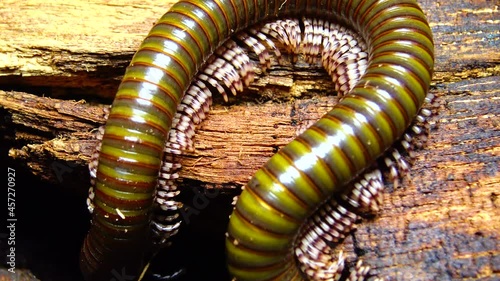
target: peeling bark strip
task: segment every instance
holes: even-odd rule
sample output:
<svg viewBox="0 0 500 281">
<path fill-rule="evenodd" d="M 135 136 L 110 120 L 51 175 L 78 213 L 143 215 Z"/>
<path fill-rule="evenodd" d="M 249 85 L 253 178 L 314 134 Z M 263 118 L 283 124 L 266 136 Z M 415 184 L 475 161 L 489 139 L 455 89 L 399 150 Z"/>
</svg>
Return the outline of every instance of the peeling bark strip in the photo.
<svg viewBox="0 0 500 281">
<path fill-rule="evenodd" d="M 500 137 L 498 130 L 500 111 L 498 83 L 500 79 L 497 20 L 500 12 L 488 1 L 419 1 L 430 20 L 436 45 L 437 62 L 433 91 L 443 105 L 438 116 L 433 117 L 430 145 L 418 152 L 410 174 L 411 181 L 401 183 L 406 188 L 387 193 L 381 214 L 373 221 L 361 224 L 343 248 L 348 260 L 358 253 L 364 254 L 364 261 L 390 280 L 497 280 L 500 274 L 498 205 Z M 59 183 L 57 175 L 52 172 L 51 164 L 56 162 L 64 181 L 73 180 L 87 174 L 86 164 L 93 142 L 90 132 L 104 121 L 91 121 L 62 114 L 50 106 L 51 102 L 71 104 L 76 116 L 102 116 L 102 106 L 67 101 L 84 97 L 84 94 L 109 96 L 114 90 L 101 91 L 102 84 L 117 81 L 133 52 L 158 16 L 156 11 L 164 9 L 164 3 L 121 1 L 117 5 L 83 1 L 64 2 L 56 0 L 49 5 L 42 1 L 7 1 L 0 3 L 1 18 L 10 19 L 9 24 L 0 31 L 0 57 L 10 56 L 21 62 L 24 55 L 29 61 L 13 65 L 0 61 L 0 123 L 2 142 L 11 148 L 8 160 L 26 164 L 41 178 Z M 336 99 L 321 94 L 329 78 L 323 74 L 306 77 L 306 69 L 296 67 L 293 75 L 284 67 L 273 70 L 277 77 L 284 74 L 277 86 L 272 78 L 259 83 L 272 82 L 262 89 L 267 95 L 257 98 L 268 102 L 257 104 L 252 92 L 246 97 L 235 106 L 218 102 L 198 131 L 195 141 L 195 151 L 181 161 L 186 170 L 181 171 L 181 179 L 198 179 L 207 186 L 229 186 L 244 182 L 273 153 L 273 149 L 287 143 L 295 136 L 296 124 L 308 119 L 314 120 L 328 110 Z M 270 101 L 269 94 L 276 89 L 297 97 L 304 92 L 306 96 L 291 102 Z M 63 72 L 39 71 L 51 55 L 58 59 L 56 64 Z M 89 183 L 75 183 L 75 192 L 85 193 Z M 28 28 L 24 17 L 28 14 L 34 20 Z M 47 117 L 47 110 L 60 117 Z M 59 98 L 47 98 L 49 94 L 57 94 Z M 24 93 L 11 93 L 13 87 Z M 105 27 L 112 25 L 117 26 L 115 31 Z M 46 88 L 29 88 L 25 86 L 42 86 Z M 256 120 L 268 122 L 261 126 Z M 226 144 L 219 145 L 221 136 Z M 37 97 L 26 93 L 41 93 Z M 15 99 L 8 102 L 7 94 Z M 80 27 L 88 29 L 80 33 Z M 74 90 L 85 85 L 83 90 Z"/>
</svg>

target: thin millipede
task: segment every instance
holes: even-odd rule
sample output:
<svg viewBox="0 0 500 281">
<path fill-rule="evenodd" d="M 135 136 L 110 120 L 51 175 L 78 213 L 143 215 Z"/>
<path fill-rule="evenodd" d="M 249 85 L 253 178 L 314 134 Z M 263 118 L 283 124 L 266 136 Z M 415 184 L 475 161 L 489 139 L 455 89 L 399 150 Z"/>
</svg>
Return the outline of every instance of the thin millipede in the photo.
<svg viewBox="0 0 500 281">
<path fill-rule="evenodd" d="M 157 186 L 171 185 L 168 169 L 178 169 L 174 160 L 163 156 L 167 139 L 190 139 L 193 133 L 189 121 L 187 132 L 169 133 L 179 105 L 195 76 L 215 50 L 222 56 L 235 53 L 228 38 L 249 27 L 285 17 L 309 17 L 342 24 L 358 33 L 369 54 L 366 69 L 356 83 L 344 80 L 338 90 L 347 93 L 334 108 L 269 160 L 247 184 L 239 198 L 229 222 L 226 243 L 229 272 L 238 280 L 324 280 L 337 275 L 342 266 L 332 269 L 330 261 L 324 261 L 329 246 L 320 245 L 321 237 L 330 242 L 339 240 L 355 219 L 355 215 L 343 205 L 376 209 L 381 179 L 373 164 L 403 137 L 423 105 L 431 79 L 434 60 L 432 34 L 423 13 L 414 0 L 302 1 L 189 0 L 178 2 L 156 23 L 133 58 L 122 80 L 111 109 L 102 138 L 98 162 L 93 169 L 95 186 L 92 192 L 92 226 L 82 249 L 81 268 L 87 280 L 110 280 L 112 271 L 136 274 L 141 271 L 141 262 L 149 248 L 151 218 L 155 201 L 166 210 L 175 210 L 179 206 L 166 204 L 176 191 L 156 191 Z M 224 90 L 211 76 L 197 76 L 207 83 L 195 83 L 197 88 L 191 96 L 206 92 L 206 84 L 220 91 Z M 234 38 L 250 46 L 255 44 L 250 38 L 259 37 L 259 30 L 248 29 L 251 36 Z M 225 88 L 236 87 L 238 79 L 223 71 L 220 79 L 228 79 Z M 202 119 L 208 103 L 202 102 L 190 116 Z M 313 222 L 330 218 L 321 231 Z M 177 225 L 171 227 L 157 224 L 157 228 L 175 231 Z M 174 145 L 168 152 L 175 154 L 182 149 Z M 298 25 L 298 29 L 307 27 L 305 21 Z M 258 56 L 266 66 L 268 58 Z M 365 272 L 366 268 L 359 266 L 356 271 Z M 246 74 L 239 73 L 247 85 Z M 221 69 L 225 63 L 214 62 Z M 307 250 L 308 241 L 315 247 Z M 176 120 L 176 124 L 184 124 L 182 120 Z M 220 48 L 230 49 L 226 54 Z M 338 70 L 326 69 L 330 73 Z"/>
</svg>

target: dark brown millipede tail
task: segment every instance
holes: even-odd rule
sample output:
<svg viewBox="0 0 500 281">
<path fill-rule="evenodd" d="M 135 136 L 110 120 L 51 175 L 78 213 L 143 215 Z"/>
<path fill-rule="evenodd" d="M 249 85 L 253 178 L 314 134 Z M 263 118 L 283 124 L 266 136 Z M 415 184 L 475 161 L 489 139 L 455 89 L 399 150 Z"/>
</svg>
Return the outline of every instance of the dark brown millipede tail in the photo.
<svg viewBox="0 0 500 281">
<path fill-rule="evenodd" d="M 253 25 L 284 17 L 310 17 L 341 23 L 359 33 L 366 44 L 369 55 L 367 70 L 337 106 L 269 160 L 255 175 L 246 186 L 237 203 L 229 223 L 226 242 L 229 271 L 238 280 L 302 280 L 304 276 L 297 264 L 294 249 L 300 226 L 330 197 L 346 193 L 353 181 L 360 176 L 403 135 L 422 106 L 431 80 L 433 65 L 433 45 L 431 31 L 421 10 L 415 0 L 326 0 L 322 1 L 286 0 L 275 1 L 257 0 L 188 0 L 178 2 L 156 23 L 130 63 L 118 90 L 107 121 L 99 153 L 92 203 L 92 225 L 82 248 L 81 267 L 86 280 L 108 280 L 121 274 L 138 275 L 148 243 L 151 217 L 162 165 L 164 149 L 177 108 L 193 78 L 212 53 L 235 33 Z"/>
</svg>

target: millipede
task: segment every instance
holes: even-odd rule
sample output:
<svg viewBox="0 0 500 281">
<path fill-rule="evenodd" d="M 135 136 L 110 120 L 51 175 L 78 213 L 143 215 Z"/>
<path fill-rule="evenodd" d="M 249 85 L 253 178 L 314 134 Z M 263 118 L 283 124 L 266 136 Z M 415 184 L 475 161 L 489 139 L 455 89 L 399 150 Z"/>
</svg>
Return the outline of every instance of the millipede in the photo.
<svg viewBox="0 0 500 281">
<path fill-rule="evenodd" d="M 227 99 L 227 92 L 238 93 L 253 80 L 253 69 L 245 49 L 249 49 L 257 55 L 259 63 L 264 70 L 270 67 L 270 49 L 279 59 L 280 51 L 275 44 L 281 44 L 292 54 L 304 53 L 310 63 L 320 61 L 331 76 L 336 90 L 342 95 L 339 102 L 327 113 L 274 155 L 245 185 L 231 215 L 226 235 L 226 253 L 229 272 L 235 280 L 314 280 L 363 279 L 369 269 L 359 261 L 351 273 L 345 274 L 342 254 L 333 259 L 332 248 L 351 230 L 360 210 L 376 211 L 381 201 L 382 175 L 377 167 L 377 162 L 385 162 L 394 178 L 408 166 L 394 146 L 411 147 L 411 132 L 420 133 L 414 122 L 422 122 L 430 112 L 421 109 L 427 98 L 434 62 L 432 34 L 424 14 L 415 0 L 333 0 L 315 1 L 293 0 L 181 0 L 158 20 L 134 56 L 120 84 L 105 126 L 97 135 L 100 143 L 90 165 L 92 184 L 88 202 L 92 215 L 92 224 L 81 251 L 81 268 L 86 280 L 111 280 L 114 272 L 138 275 L 154 248 L 168 244 L 169 237 L 177 232 L 180 222 L 176 211 L 183 205 L 175 200 L 178 191 L 174 183 L 180 166 L 175 157 L 191 146 L 195 125 L 202 121 L 210 106 L 212 93 L 219 92 Z"/>
</svg>

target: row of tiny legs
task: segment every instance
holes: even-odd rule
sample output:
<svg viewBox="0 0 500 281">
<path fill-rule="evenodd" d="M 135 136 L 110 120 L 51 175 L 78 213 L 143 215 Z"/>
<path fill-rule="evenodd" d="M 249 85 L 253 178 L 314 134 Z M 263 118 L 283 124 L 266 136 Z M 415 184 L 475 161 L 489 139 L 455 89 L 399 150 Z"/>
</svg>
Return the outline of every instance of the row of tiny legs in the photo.
<svg viewBox="0 0 500 281">
<path fill-rule="evenodd" d="M 355 33 L 339 25 L 319 20 L 302 19 L 302 25 L 295 19 L 274 21 L 239 33 L 218 48 L 192 82 L 178 108 L 169 133 L 159 177 L 155 199 L 154 218 L 151 223 L 154 243 L 160 248 L 168 244 L 169 238 L 177 233 L 181 224 L 178 211 L 184 206 L 175 199 L 179 192 L 176 183 L 181 166 L 177 157 L 187 150 L 192 150 L 196 126 L 204 120 L 212 102 L 212 95 L 219 92 L 227 102 L 229 92 L 234 95 L 242 91 L 254 80 L 256 64 L 250 59 L 249 52 L 253 52 L 258 58 L 260 68 L 265 72 L 272 64 L 272 52 L 279 63 L 282 59 L 280 48 L 294 55 L 303 55 L 305 60 L 310 63 L 321 63 L 331 76 L 336 91 L 342 96 L 348 93 L 363 74 L 367 66 L 366 43 Z M 351 192 L 326 203 L 306 224 L 299 237 L 295 252 L 303 273 L 312 280 L 339 280 L 344 267 L 344 258 L 341 253 L 337 259 L 332 258 L 332 246 L 340 241 L 351 231 L 359 217 L 353 210 L 368 211 L 377 211 L 381 202 L 383 183 L 381 172 L 375 169 L 367 173 L 355 184 Z M 398 174 L 408 169 L 408 165 L 396 148 L 384 158 L 393 180 L 397 182 Z M 101 140 L 105 129 L 101 126 L 96 135 L 99 143 L 89 165 L 92 186 L 89 191 L 88 208 L 92 213 L 93 207 L 94 187 Z M 348 280 L 362 280 L 370 269 L 358 262 Z M 401 143 L 403 148 L 412 148 L 412 133 L 406 133 Z M 429 112 L 423 111 L 416 120 L 422 123 Z M 413 126 L 410 130 L 417 134 L 421 132 L 420 126 Z"/>
</svg>

